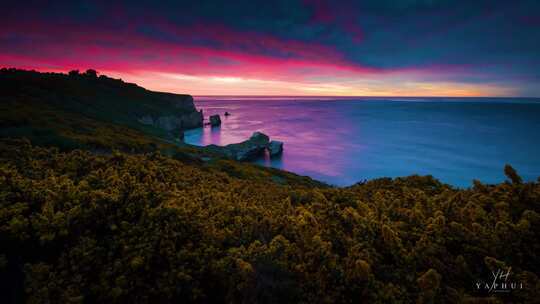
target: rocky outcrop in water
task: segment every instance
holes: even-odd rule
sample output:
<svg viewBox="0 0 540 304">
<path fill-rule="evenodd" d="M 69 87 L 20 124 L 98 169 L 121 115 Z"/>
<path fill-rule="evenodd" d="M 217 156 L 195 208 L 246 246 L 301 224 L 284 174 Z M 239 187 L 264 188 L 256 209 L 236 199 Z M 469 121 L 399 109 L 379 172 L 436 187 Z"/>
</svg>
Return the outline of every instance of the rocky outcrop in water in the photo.
<svg viewBox="0 0 540 304">
<path fill-rule="evenodd" d="M 221 124 L 221 120 L 219 115 L 217 113 L 216 115 L 212 115 L 209 117 L 210 125 L 213 127 L 220 126 Z"/>
<path fill-rule="evenodd" d="M 263 133 L 255 131 L 249 139 L 239 143 L 224 146 L 210 145 L 205 147 L 211 151 L 218 153 L 230 158 L 240 161 L 249 161 L 254 160 L 264 155 L 265 150 L 269 151 L 271 157 L 279 156 L 283 150 L 283 143 L 279 141 L 274 141 L 270 142 L 269 137 Z"/>
<path fill-rule="evenodd" d="M 224 147 L 224 151 L 226 155 L 236 160 L 241 161 L 253 160 L 257 158 L 262 155 L 269 142 L 269 137 L 261 132 L 255 132 L 249 139 L 243 142 L 235 144 L 231 144 Z"/>
<path fill-rule="evenodd" d="M 276 157 L 282 154 L 283 150 L 283 142 L 279 141 L 270 141 L 270 142 L 267 147 L 268 151 L 269 151 L 270 157 Z"/>
<path fill-rule="evenodd" d="M 224 156 L 240 161 L 246 161 L 253 160 L 261 156 L 264 152 L 269 142 L 269 137 L 261 132 L 254 132 L 249 139 L 239 143 L 231 144 L 225 146 L 211 145 L 204 147 L 207 149 L 215 153 L 221 154 Z"/>
</svg>

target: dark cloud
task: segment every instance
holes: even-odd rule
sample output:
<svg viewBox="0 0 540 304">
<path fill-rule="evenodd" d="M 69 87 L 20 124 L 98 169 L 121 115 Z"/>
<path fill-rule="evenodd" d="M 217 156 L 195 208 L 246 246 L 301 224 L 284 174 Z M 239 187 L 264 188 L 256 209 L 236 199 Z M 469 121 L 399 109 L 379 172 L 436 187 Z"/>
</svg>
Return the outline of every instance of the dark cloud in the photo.
<svg viewBox="0 0 540 304">
<path fill-rule="evenodd" d="M 1 5 L 4 17 L 0 24 L 0 52 L 22 51 L 31 44 L 27 40 L 54 41 L 64 35 L 73 36 L 80 32 L 80 44 L 87 39 L 105 46 L 122 42 L 117 39 L 99 39 L 104 33 L 132 39 L 136 37 L 184 47 L 195 46 L 285 59 L 320 60 L 378 70 L 409 69 L 434 69 L 448 70 L 458 68 L 462 73 L 449 75 L 442 73 L 441 78 L 456 78 L 469 82 L 493 81 L 522 82 L 529 88 L 538 81 L 540 68 L 540 18 L 537 14 L 540 10 L 540 1 L 520 0 L 516 1 L 410 0 L 336 1 L 305 0 L 251 1 L 200 1 L 56 1 L 4 1 Z M 54 28 L 49 37 L 35 28 Z"/>
</svg>

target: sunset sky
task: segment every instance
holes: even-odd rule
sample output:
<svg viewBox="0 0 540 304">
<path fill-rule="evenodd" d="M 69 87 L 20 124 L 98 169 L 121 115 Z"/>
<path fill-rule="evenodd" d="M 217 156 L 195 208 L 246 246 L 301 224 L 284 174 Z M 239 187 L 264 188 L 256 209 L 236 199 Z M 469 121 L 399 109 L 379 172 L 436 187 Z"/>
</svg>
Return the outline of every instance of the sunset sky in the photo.
<svg viewBox="0 0 540 304">
<path fill-rule="evenodd" d="M 410 96 L 540 96 L 540 1 L 373 0 L 369 1 L 310 1 L 306 0 L 262 1 L 202 1 L 49 1 L 3 1 L 0 5 L 0 66 L 52 71 L 93 68 L 104 74 L 129 81 L 154 90 L 187 93 L 194 95 L 257 95 Z"/>
</svg>

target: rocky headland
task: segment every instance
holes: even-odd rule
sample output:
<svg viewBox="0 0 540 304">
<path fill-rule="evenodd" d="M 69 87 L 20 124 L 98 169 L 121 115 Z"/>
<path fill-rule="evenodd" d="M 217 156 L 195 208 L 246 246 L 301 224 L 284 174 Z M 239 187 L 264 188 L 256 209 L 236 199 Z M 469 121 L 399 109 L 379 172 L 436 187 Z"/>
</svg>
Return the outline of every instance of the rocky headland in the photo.
<svg viewBox="0 0 540 304">
<path fill-rule="evenodd" d="M 68 74 L 56 73 L 45 73 L 5 68 L 0 70 L 0 104 L 8 110 L 12 105 L 22 110 L 21 104 L 27 108 L 24 113 L 27 124 L 23 125 L 10 124 L 10 133 L 16 132 L 30 139 L 42 139 L 35 132 L 42 132 L 46 129 L 55 133 L 50 135 L 64 142 L 80 141 L 96 130 L 81 127 L 81 121 L 85 121 L 85 125 L 92 124 L 98 126 L 104 123 L 111 123 L 151 135 L 168 141 L 181 138 L 184 130 L 203 126 L 203 114 L 195 108 L 192 96 L 184 94 L 176 94 L 150 91 L 131 83 L 101 75 L 93 69 L 85 72 L 72 71 Z M 62 113 L 62 123 L 51 117 L 61 115 L 57 113 Z M 69 119 L 78 123 L 66 123 Z M 103 142 L 91 144 L 103 145 Z"/>
</svg>

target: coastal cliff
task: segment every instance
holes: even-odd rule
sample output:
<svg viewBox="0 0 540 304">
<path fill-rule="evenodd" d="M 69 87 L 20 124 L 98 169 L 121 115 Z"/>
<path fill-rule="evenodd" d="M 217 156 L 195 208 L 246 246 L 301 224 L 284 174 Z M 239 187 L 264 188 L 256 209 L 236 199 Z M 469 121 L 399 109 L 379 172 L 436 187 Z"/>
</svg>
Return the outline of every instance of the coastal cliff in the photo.
<svg viewBox="0 0 540 304">
<path fill-rule="evenodd" d="M 167 101 L 173 104 L 176 110 L 174 110 L 169 113 L 160 113 L 152 115 L 148 114 L 139 117 L 138 120 L 141 124 L 152 126 L 172 133 L 189 129 L 197 128 L 203 126 L 203 117 L 202 110 L 199 111 L 195 108 L 192 96 L 188 95 L 179 95 L 162 93 L 162 98 Z M 165 96 L 167 95 L 173 95 L 171 96 Z"/>
<path fill-rule="evenodd" d="M 0 69 L 0 108 L 6 117 L 0 117 L 5 125 L 0 135 L 16 135 L 39 140 L 43 137 L 39 133 L 46 133 L 65 142 L 73 142 L 97 133 L 110 133 L 111 137 L 115 135 L 110 129 L 104 128 L 104 124 L 112 124 L 128 128 L 133 132 L 139 132 L 167 140 L 173 140 L 181 138 L 183 130 L 200 127 L 203 123 L 203 114 L 195 108 L 192 96 L 188 95 L 156 92 L 150 91 L 136 85 L 102 75 L 93 70 L 89 70 L 84 73 L 73 71 L 68 74 L 54 73 L 44 73 L 12 69 Z M 19 111 L 11 111 L 14 107 Z"/>
</svg>

